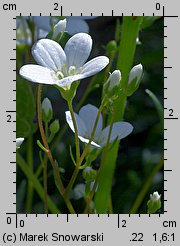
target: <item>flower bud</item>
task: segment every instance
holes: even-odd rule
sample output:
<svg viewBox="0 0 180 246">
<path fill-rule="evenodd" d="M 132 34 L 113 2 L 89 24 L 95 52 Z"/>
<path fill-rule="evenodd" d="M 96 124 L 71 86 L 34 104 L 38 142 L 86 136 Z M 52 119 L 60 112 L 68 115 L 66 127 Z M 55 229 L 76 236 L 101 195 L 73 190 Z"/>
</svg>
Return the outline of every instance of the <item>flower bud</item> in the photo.
<svg viewBox="0 0 180 246">
<path fill-rule="evenodd" d="M 97 171 L 93 169 L 93 168 L 89 166 L 90 167 L 87 167 L 84 169 L 82 174 L 84 179 L 89 182 L 90 182 L 94 181 L 97 175 Z"/>
<path fill-rule="evenodd" d="M 129 76 L 128 83 L 126 91 L 126 95 L 129 96 L 133 94 L 138 88 L 142 77 L 143 72 L 143 68 L 141 64 L 139 64 L 135 66 L 131 69 Z"/>
<path fill-rule="evenodd" d="M 53 35 L 52 39 L 56 39 L 59 35 L 61 36 L 66 29 L 67 22 L 65 18 L 64 20 L 60 20 L 54 27 Z"/>
<path fill-rule="evenodd" d="M 51 103 L 49 99 L 47 98 L 45 98 L 42 103 L 42 118 L 44 122 L 48 122 L 52 119 L 53 115 L 53 111 Z"/>
<path fill-rule="evenodd" d="M 16 149 L 19 149 L 24 140 L 24 138 L 16 138 Z"/>
<path fill-rule="evenodd" d="M 106 53 L 108 57 L 110 57 L 116 53 L 117 49 L 117 45 L 115 40 L 111 40 L 106 46 Z"/>
<path fill-rule="evenodd" d="M 154 213 L 161 208 L 161 194 L 160 196 L 158 192 L 154 192 L 152 196 L 152 194 L 150 194 L 150 199 L 147 204 L 148 208 L 148 213 Z"/>
<path fill-rule="evenodd" d="M 121 74 L 120 70 L 116 70 L 111 74 L 110 75 L 108 79 L 104 85 L 104 89 L 110 91 L 120 84 L 121 78 Z"/>
<path fill-rule="evenodd" d="M 59 122 L 58 120 L 55 120 L 51 123 L 50 128 L 51 133 L 55 134 L 59 131 L 60 127 Z"/>
</svg>

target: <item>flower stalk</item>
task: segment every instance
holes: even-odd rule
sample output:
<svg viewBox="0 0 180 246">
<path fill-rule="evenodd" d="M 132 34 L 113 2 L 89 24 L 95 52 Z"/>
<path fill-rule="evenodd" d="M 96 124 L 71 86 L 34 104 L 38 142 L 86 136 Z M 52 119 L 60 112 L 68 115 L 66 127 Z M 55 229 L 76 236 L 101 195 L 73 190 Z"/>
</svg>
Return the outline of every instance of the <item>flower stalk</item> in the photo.
<svg viewBox="0 0 180 246">
<path fill-rule="evenodd" d="M 72 175 L 71 179 L 67 187 L 65 192 L 65 196 L 68 197 L 71 191 L 78 174 L 80 169 L 80 167 L 82 163 L 88 152 L 91 145 L 91 143 L 93 139 L 96 129 L 100 116 L 104 106 L 103 101 L 102 103 L 98 111 L 98 112 L 93 128 L 91 136 L 88 143 L 85 148 L 82 154 L 78 160 L 74 171 Z"/>
<path fill-rule="evenodd" d="M 59 172 L 56 166 L 49 147 L 44 130 L 42 120 L 41 102 L 42 85 L 39 85 L 38 88 L 37 108 L 38 112 L 38 122 L 41 135 L 43 143 L 45 147 L 48 151 L 47 154 L 54 171 L 56 180 L 57 180 L 60 189 L 60 193 L 63 197 L 68 208 L 71 213 L 75 213 L 74 208 L 73 208 L 71 203 L 68 198 L 64 196 L 64 190 L 65 192 L 64 186 L 60 177 Z"/>
</svg>

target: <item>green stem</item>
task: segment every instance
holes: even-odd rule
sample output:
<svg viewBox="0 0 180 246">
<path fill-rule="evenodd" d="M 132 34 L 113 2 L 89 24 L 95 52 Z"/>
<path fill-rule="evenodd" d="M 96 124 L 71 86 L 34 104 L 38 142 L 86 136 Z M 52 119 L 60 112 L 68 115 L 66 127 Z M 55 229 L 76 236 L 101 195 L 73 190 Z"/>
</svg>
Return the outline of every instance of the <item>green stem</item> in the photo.
<svg viewBox="0 0 180 246">
<path fill-rule="evenodd" d="M 79 144 L 78 131 L 77 125 L 73 109 L 72 105 L 72 101 L 68 101 L 68 105 L 71 116 L 72 119 L 75 132 L 75 137 L 76 153 L 76 161 L 77 163 L 80 157 L 80 148 Z"/>
<path fill-rule="evenodd" d="M 33 138 L 31 134 L 27 140 L 27 163 L 29 167 L 33 174 Z M 26 209 L 26 213 L 31 213 L 32 211 L 32 203 L 33 199 L 34 189 L 32 181 L 28 180 L 28 188 L 27 192 Z"/>
<path fill-rule="evenodd" d="M 42 116 L 41 105 L 41 101 L 42 85 L 39 85 L 38 88 L 38 97 L 37 101 L 38 117 L 38 122 L 41 135 L 43 143 L 45 147 L 48 151 L 47 154 L 51 164 L 54 171 L 55 177 L 57 181 L 59 187 L 58 191 L 60 188 L 60 193 L 64 199 L 65 202 L 68 208 L 71 213 L 75 213 L 75 212 L 72 206 L 70 201 L 69 201 L 67 197 L 64 197 L 64 193 L 65 191 L 64 186 L 60 177 L 59 172 L 56 166 L 49 147 L 44 130 L 42 122 Z"/>
<path fill-rule="evenodd" d="M 44 208 L 45 214 L 48 214 L 48 205 L 47 201 L 48 193 L 47 188 L 48 190 L 47 186 L 48 188 L 47 181 L 47 155 L 48 154 L 44 153 L 44 157 L 43 168 L 43 176 L 44 192 L 44 197 L 45 195 L 44 204 Z M 48 125 L 49 124 L 45 123 L 45 133 L 47 139 L 48 136 Z"/>
<path fill-rule="evenodd" d="M 108 212 L 109 214 L 113 214 L 113 207 L 111 195 L 110 194 L 109 201 Z"/>
<path fill-rule="evenodd" d="M 85 92 L 79 102 L 75 109 L 75 112 L 79 111 L 79 110 L 84 103 L 86 99 L 90 93 L 92 89 L 92 87 L 93 79 L 91 83 L 90 82 Z M 51 146 L 51 147 L 52 152 L 55 148 L 57 144 L 64 135 L 68 127 L 67 123 L 66 123 L 61 130 L 58 135 L 53 142 Z"/>
<path fill-rule="evenodd" d="M 91 135 L 91 136 L 88 143 L 85 148 L 81 156 L 77 162 L 75 169 L 73 173 L 70 181 L 66 189 L 65 194 L 66 197 L 69 197 L 69 195 L 72 189 L 74 183 L 76 179 L 80 169 L 80 167 L 83 161 L 89 150 L 92 140 L 93 140 L 96 129 L 99 119 L 100 116 L 103 108 L 104 106 L 103 101 L 98 111 L 97 115 L 93 128 Z"/>
<path fill-rule="evenodd" d="M 103 166 L 105 162 L 109 147 L 111 134 L 113 126 L 114 116 L 114 112 L 111 119 L 111 121 L 110 126 L 108 134 L 108 137 L 105 149 L 104 148 L 103 155 L 101 161 L 100 168 L 99 168 L 95 182 L 91 192 L 89 196 L 89 198 L 87 198 L 87 202 L 86 207 L 84 211 L 84 213 L 87 213 L 89 209 L 89 207 L 94 196 L 95 192 L 97 188 L 98 183 L 103 169 Z"/>
<path fill-rule="evenodd" d="M 48 206 L 47 199 L 48 195 L 47 188 L 47 162 L 48 161 L 44 162 L 43 174 L 43 178 L 44 190 L 44 195 L 45 197 L 44 202 L 44 206 L 45 214 L 48 214 Z"/>
<path fill-rule="evenodd" d="M 154 168 L 150 174 L 148 178 L 145 183 L 144 183 L 142 188 L 135 201 L 130 211 L 131 214 L 133 214 L 137 213 L 140 206 L 150 187 L 152 182 L 152 180 L 155 174 L 162 168 L 164 163 L 162 159 Z"/>
<path fill-rule="evenodd" d="M 38 194 L 40 198 L 44 201 L 44 191 L 42 186 L 27 164 L 18 152 L 16 154 L 16 158 L 17 164 L 20 168 L 27 178 L 29 180 L 30 180 L 33 185 L 34 188 Z M 48 206 L 50 211 L 55 214 L 58 213 L 58 214 L 61 213 L 49 196 L 48 197 L 47 202 L 48 200 Z"/>
</svg>

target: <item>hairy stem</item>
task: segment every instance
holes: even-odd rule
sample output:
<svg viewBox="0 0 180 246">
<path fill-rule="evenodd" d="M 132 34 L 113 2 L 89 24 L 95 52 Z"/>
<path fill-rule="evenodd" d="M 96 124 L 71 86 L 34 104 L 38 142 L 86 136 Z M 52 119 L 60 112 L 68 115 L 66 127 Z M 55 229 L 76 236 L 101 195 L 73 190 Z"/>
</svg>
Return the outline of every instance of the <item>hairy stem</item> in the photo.
<svg viewBox="0 0 180 246">
<path fill-rule="evenodd" d="M 57 168 L 51 153 L 47 140 L 44 130 L 42 120 L 41 102 L 42 85 L 39 85 L 38 88 L 38 98 L 37 102 L 38 116 L 38 122 L 41 135 L 43 143 L 46 149 L 48 150 L 47 154 L 51 164 L 54 171 L 55 177 L 57 181 L 60 191 L 60 193 L 64 198 L 65 202 L 68 208 L 71 213 L 75 213 L 75 212 L 72 206 L 70 201 L 65 197 L 64 196 L 64 192 L 65 192 L 64 186 L 60 177 L 59 172 Z"/>
<path fill-rule="evenodd" d="M 47 202 L 48 192 L 47 188 L 48 190 L 47 177 L 47 154 L 45 153 L 43 165 L 43 176 L 44 192 L 45 198 L 44 202 L 44 206 L 45 214 L 48 214 L 48 204 Z M 48 125 L 46 122 L 45 126 L 45 130 L 46 138 L 48 137 Z"/>
</svg>

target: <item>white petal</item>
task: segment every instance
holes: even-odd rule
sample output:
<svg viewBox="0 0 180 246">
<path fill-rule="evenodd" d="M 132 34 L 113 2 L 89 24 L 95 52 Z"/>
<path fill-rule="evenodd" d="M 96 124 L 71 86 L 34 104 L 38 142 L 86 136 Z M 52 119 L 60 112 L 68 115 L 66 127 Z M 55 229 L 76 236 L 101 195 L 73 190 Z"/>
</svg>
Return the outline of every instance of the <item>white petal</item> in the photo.
<svg viewBox="0 0 180 246">
<path fill-rule="evenodd" d="M 87 139 L 81 136 L 78 136 L 79 139 L 83 142 L 88 144 L 89 143 L 89 139 Z M 101 146 L 97 144 L 93 141 L 91 141 L 91 145 L 96 146 L 94 147 L 99 147 L 100 149 Z"/>
<path fill-rule="evenodd" d="M 133 126 L 130 123 L 126 122 L 116 122 L 113 124 L 110 140 L 110 142 L 113 142 L 117 137 L 119 140 L 124 138 L 129 135 L 132 131 L 133 130 Z M 104 145 L 106 144 L 108 138 L 109 130 L 110 126 L 106 127 L 102 132 L 102 140 L 101 144 Z"/>
<path fill-rule="evenodd" d="M 41 39 L 34 44 L 32 48 L 32 54 L 37 63 L 43 66 L 51 69 L 55 71 L 57 71 L 57 69 L 62 67 L 65 63 L 66 65 L 66 56 L 63 50 L 60 45 L 56 42 L 52 40 L 46 39 Z"/>
<path fill-rule="evenodd" d="M 17 149 L 20 148 L 20 147 L 24 140 L 24 138 L 16 138 L 16 147 Z"/>
<path fill-rule="evenodd" d="M 68 40 L 64 50 L 66 54 L 68 67 L 72 66 L 72 65 L 78 68 L 84 65 L 90 54 L 92 47 L 92 40 L 90 36 L 88 34 L 84 33 L 80 33 L 76 34 Z"/>
<path fill-rule="evenodd" d="M 87 77 L 91 76 L 99 72 L 107 66 L 109 62 L 109 59 L 107 57 L 103 56 L 98 56 L 100 57 L 97 57 L 91 60 L 85 64 L 84 63 L 83 70 L 82 69 L 81 74 L 85 76 L 84 78 Z"/>
<path fill-rule="evenodd" d="M 85 21 L 78 18 L 72 17 L 74 18 L 70 17 L 68 18 L 67 19 L 67 28 L 66 28 L 68 33 L 71 35 L 73 35 L 81 32 L 85 33 L 89 33 L 89 27 L 87 23 Z"/>
<path fill-rule="evenodd" d="M 88 135 L 90 138 L 94 125 L 98 112 L 98 108 L 90 104 L 87 104 L 80 109 L 79 114 L 79 115 L 83 121 L 88 131 Z M 96 139 L 96 136 L 100 135 L 98 133 L 102 131 L 102 116 L 101 114 L 97 125 L 97 127 L 94 135 L 94 139 Z M 97 139 L 98 141 L 98 138 Z"/>
<path fill-rule="evenodd" d="M 38 83 L 47 84 L 55 84 L 55 83 L 51 75 L 51 70 L 47 68 L 38 65 L 34 65 L 35 64 L 31 65 L 25 65 L 22 67 L 21 68 L 19 72 L 21 76 L 30 81 Z"/>
<path fill-rule="evenodd" d="M 75 113 L 74 112 L 75 116 L 76 122 L 78 130 L 78 138 L 83 142 L 88 144 L 89 143 L 89 139 L 84 137 L 88 135 L 87 132 L 87 130 L 85 125 L 82 119 Z M 66 116 L 66 120 L 72 131 L 75 132 L 70 111 L 67 111 L 65 112 Z M 93 145 L 97 147 L 101 147 L 101 146 L 92 141 L 91 140 L 91 145 Z"/>
<path fill-rule="evenodd" d="M 82 119 L 75 113 L 74 113 L 77 126 L 78 130 L 78 135 L 83 136 L 87 135 L 87 130 Z M 71 115 L 70 111 L 67 111 L 65 112 L 66 116 L 66 120 L 69 126 L 74 133 L 75 131 Z"/>
<path fill-rule="evenodd" d="M 73 82 L 84 78 L 84 76 L 80 74 L 79 75 L 75 75 L 66 77 L 58 81 L 56 81 L 56 84 L 61 87 L 65 89 L 65 90 L 69 90 L 71 86 L 71 85 Z"/>
</svg>

